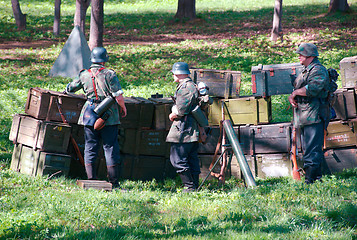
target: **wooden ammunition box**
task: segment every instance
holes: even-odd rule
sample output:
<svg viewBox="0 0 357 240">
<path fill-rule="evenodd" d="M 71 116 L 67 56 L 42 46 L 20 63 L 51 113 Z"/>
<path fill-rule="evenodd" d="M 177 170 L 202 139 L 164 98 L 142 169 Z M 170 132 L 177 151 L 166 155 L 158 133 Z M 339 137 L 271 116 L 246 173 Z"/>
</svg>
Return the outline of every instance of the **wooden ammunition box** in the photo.
<svg viewBox="0 0 357 240">
<path fill-rule="evenodd" d="M 83 106 L 86 100 L 85 96 L 73 94 L 66 94 L 59 92 L 47 90 L 36 87 L 37 88 L 30 88 L 28 94 L 27 100 L 25 108 L 25 113 L 30 115 L 36 118 L 48 121 L 52 121 L 63 122 L 62 117 L 61 119 L 60 108 L 63 115 L 68 123 L 77 123 Z"/>
<path fill-rule="evenodd" d="M 357 86 L 357 56 L 353 56 L 351 57 L 347 57 L 342 59 L 340 62 L 339 66 L 341 71 L 341 75 L 342 87 L 347 88 L 356 88 Z"/>
<path fill-rule="evenodd" d="M 250 155 L 246 155 L 247 162 L 254 177 L 258 177 L 259 178 L 264 179 L 272 177 L 280 177 L 291 176 L 292 172 L 292 167 L 289 154 L 287 153 L 275 153 L 271 154 L 264 154 Z M 232 160 L 233 166 L 237 160 L 234 155 Z M 240 169 L 238 163 L 236 169 Z M 233 175 L 233 170 L 232 173 Z"/>
<path fill-rule="evenodd" d="M 129 171 L 131 165 L 131 174 L 127 173 L 125 174 L 126 176 L 130 175 L 130 179 L 135 180 L 151 180 L 154 178 L 157 180 L 163 180 L 165 175 L 167 158 L 163 157 L 155 156 L 146 156 L 142 155 L 136 156 L 135 155 L 123 154 L 122 159 L 124 166 L 127 166 L 123 170 Z"/>
<path fill-rule="evenodd" d="M 68 176 L 69 169 L 71 157 L 68 155 L 55 153 L 51 153 L 45 152 L 38 150 L 34 150 L 31 148 L 21 144 L 16 144 L 14 150 L 11 166 L 11 169 L 18 171 L 25 174 L 33 176 L 51 175 L 62 176 L 60 175 Z"/>
<path fill-rule="evenodd" d="M 356 168 L 357 166 L 357 148 L 355 147 L 346 147 L 348 148 L 344 148 L 332 149 L 326 150 L 324 154 L 328 169 L 330 173 L 334 173 L 344 171 L 342 170 Z"/>
<path fill-rule="evenodd" d="M 209 96 L 228 98 L 234 98 L 238 96 L 240 92 L 241 78 L 241 72 L 239 71 L 222 70 L 206 69 L 190 69 L 191 73 L 191 77 L 193 81 L 197 84 L 200 82 L 204 82 L 209 89 Z"/>
<path fill-rule="evenodd" d="M 206 142 L 205 143 L 201 143 L 199 144 L 198 153 L 201 154 L 214 154 L 219 140 L 220 134 L 220 128 L 217 126 L 212 126 Z M 237 125 L 234 129 L 237 136 L 239 136 L 239 129 Z M 219 151 L 220 154 L 221 150 L 221 148 Z M 227 140 L 226 140 L 227 142 L 229 141 Z"/>
<path fill-rule="evenodd" d="M 327 128 L 327 134 L 325 140 L 325 147 L 326 149 L 333 148 L 337 148 L 351 146 L 357 146 L 357 129 L 356 122 L 348 121 L 350 122 L 337 121 L 334 121 L 330 122 Z"/>
<path fill-rule="evenodd" d="M 163 130 L 129 129 L 125 129 L 124 138 L 124 142 L 121 148 L 121 152 L 128 154 L 140 155 L 161 156 L 169 156 L 170 148 L 170 144 L 166 142 L 166 137 L 169 131 Z"/>
<path fill-rule="evenodd" d="M 284 64 L 264 65 L 260 64 L 257 66 L 252 66 L 251 70 L 252 74 L 252 90 L 253 96 L 267 97 L 267 96 L 287 94 L 291 94 L 293 90 L 293 86 L 292 84 L 302 70 L 304 66 L 299 63 L 288 63 Z"/>
<path fill-rule="evenodd" d="M 16 114 L 15 116 L 14 114 L 11 130 L 9 135 L 9 139 L 15 143 L 20 143 L 25 145 L 30 146 L 35 149 L 40 149 L 41 151 L 62 153 L 66 153 L 70 139 L 71 129 L 70 125 L 56 122 L 51 122 L 47 121 L 39 120 L 28 115 Z"/>
<path fill-rule="evenodd" d="M 172 122 L 169 119 L 169 114 L 171 113 L 171 109 L 174 103 L 172 99 L 170 98 L 150 98 L 148 99 L 154 103 L 154 115 L 152 128 L 158 130 L 169 130 L 171 126 Z"/>
<path fill-rule="evenodd" d="M 271 98 L 240 97 L 241 98 L 229 99 L 221 99 L 215 98 L 212 105 L 210 105 L 209 110 L 208 120 L 210 125 L 218 125 L 222 119 L 222 101 L 224 104 L 223 108 L 224 110 L 224 116 L 226 120 L 231 120 L 232 124 L 235 125 L 253 124 L 257 125 L 259 123 L 270 123 L 272 119 L 271 102 Z"/>
<path fill-rule="evenodd" d="M 336 119 L 346 120 L 348 119 L 355 118 L 357 117 L 356 102 L 356 98 L 355 89 L 338 89 L 335 91 L 336 99 L 332 106 L 334 109 L 336 113 Z"/>
<path fill-rule="evenodd" d="M 256 154 L 279 153 L 286 153 L 290 152 L 291 148 L 291 135 L 292 123 L 278 123 L 276 124 L 272 124 L 252 126 L 240 126 L 240 133 L 239 137 L 243 153 L 246 154 Z"/>
<path fill-rule="evenodd" d="M 213 158 L 214 155 L 202 154 L 198 155 L 198 156 L 200 160 L 200 166 L 201 174 L 199 175 L 200 179 L 205 179 L 208 174 L 210 170 L 209 168 L 212 162 Z M 213 170 L 214 173 L 220 173 L 220 169 L 221 167 L 220 163 L 217 163 Z M 208 180 L 213 179 L 215 178 L 209 174 Z M 218 159 L 220 155 L 217 155 L 217 159 Z M 229 177 L 228 175 L 227 177 Z"/>
<path fill-rule="evenodd" d="M 153 119 L 154 109 L 154 104 L 150 101 L 146 99 L 137 97 L 125 97 L 124 100 L 127 110 L 127 116 L 124 118 L 120 119 L 122 128 L 151 128 Z"/>
</svg>

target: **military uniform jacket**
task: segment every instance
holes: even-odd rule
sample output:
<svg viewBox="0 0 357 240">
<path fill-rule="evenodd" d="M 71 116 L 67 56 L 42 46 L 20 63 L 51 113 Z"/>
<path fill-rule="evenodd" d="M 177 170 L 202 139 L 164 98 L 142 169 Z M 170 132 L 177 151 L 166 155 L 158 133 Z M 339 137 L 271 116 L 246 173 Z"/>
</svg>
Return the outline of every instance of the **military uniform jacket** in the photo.
<svg viewBox="0 0 357 240">
<path fill-rule="evenodd" d="M 111 95 L 114 97 L 118 96 L 123 93 L 119 80 L 115 72 L 112 70 L 104 68 L 104 66 L 99 64 L 92 64 L 90 68 L 93 75 L 95 75 L 95 86 L 98 98 L 96 101 L 96 95 L 94 89 L 91 73 L 87 70 L 82 70 L 76 78 L 72 82 L 67 85 L 66 90 L 68 92 L 76 92 L 82 88 L 87 98 L 87 100 L 82 109 L 78 122 L 79 125 L 83 125 L 83 115 L 86 109 L 92 100 L 97 104 L 106 97 Z M 115 125 L 120 124 L 119 113 L 119 105 L 115 103 L 108 110 L 110 113 L 110 117 L 106 120 L 106 125 Z M 95 74 L 101 69 L 102 69 L 97 75 Z"/>
<path fill-rule="evenodd" d="M 186 78 L 178 84 L 175 94 L 175 104 L 177 108 L 178 114 L 180 118 L 174 121 L 169 131 L 166 141 L 174 143 L 182 143 L 197 142 L 199 138 L 199 130 L 197 121 L 194 118 L 191 113 L 192 109 L 198 104 L 198 92 L 196 86 L 190 78 Z"/>
<path fill-rule="evenodd" d="M 306 67 L 303 70 L 300 74 L 295 80 L 293 84 L 295 89 L 299 89 L 305 86 L 307 96 L 297 96 L 296 98 L 298 105 L 294 110 L 294 127 L 301 127 L 312 124 L 321 122 L 321 120 L 328 122 L 329 120 L 329 106 L 327 100 L 328 93 L 329 89 L 329 76 L 327 71 L 325 67 L 321 64 L 317 58 L 313 58 L 315 59 Z"/>
</svg>

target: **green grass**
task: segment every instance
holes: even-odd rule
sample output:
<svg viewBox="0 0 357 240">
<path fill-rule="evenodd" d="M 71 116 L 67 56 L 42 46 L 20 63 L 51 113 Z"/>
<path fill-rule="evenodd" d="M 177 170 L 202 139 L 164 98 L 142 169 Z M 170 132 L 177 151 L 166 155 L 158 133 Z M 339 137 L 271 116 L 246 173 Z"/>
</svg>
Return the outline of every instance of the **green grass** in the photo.
<svg viewBox="0 0 357 240">
<path fill-rule="evenodd" d="M 179 180 L 167 180 L 163 182 L 122 181 L 122 185 L 131 191 L 124 194 L 117 192 L 110 193 L 91 190 L 85 191 L 79 189 L 71 179 L 33 178 L 8 170 L 13 146 L 8 139 L 13 114 L 23 113 L 28 89 L 33 86 L 61 91 L 71 79 L 58 77 L 52 78 L 47 75 L 60 52 L 72 29 L 75 1 L 62 1 L 61 35 L 57 37 L 52 35 L 53 13 L 53 1 L 20 0 L 22 11 L 27 14 L 28 26 L 24 32 L 17 31 L 9 1 L 0 0 L 0 110 L 0 239 L 232 239 L 357 239 L 356 226 L 357 219 L 356 170 L 352 170 L 336 176 L 325 177 L 323 182 L 308 186 L 288 178 L 264 180 L 257 180 L 258 188 L 245 189 L 241 181 L 231 179 L 221 188 L 214 181 L 207 184 L 201 192 L 188 195 L 182 193 Z M 283 12 L 284 42 L 271 43 L 269 39 L 274 3 L 269 1 L 198 0 L 196 4 L 198 20 L 191 22 L 181 22 L 172 20 L 178 4 L 176 0 L 118 1 L 105 1 L 105 21 L 104 43 L 110 55 L 108 67 L 116 70 L 127 95 L 147 97 L 158 92 L 170 97 L 175 88 L 170 71 L 172 64 L 178 61 L 184 61 L 196 68 L 228 69 L 242 72 L 242 86 L 241 95 L 251 95 L 251 67 L 260 64 L 271 64 L 297 62 L 297 57 L 294 51 L 299 43 L 306 41 L 317 43 L 322 63 L 339 71 L 339 63 L 342 58 L 357 55 L 357 0 L 349 1 L 353 13 L 327 15 L 328 1 L 284 1 Z M 292 115 L 286 95 L 273 97 L 273 122 L 291 121 Z M 88 32 L 90 19 L 88 10 L 87 27 Z M 19 47 L 7 48 L 12 44 Z"/>
</svg>

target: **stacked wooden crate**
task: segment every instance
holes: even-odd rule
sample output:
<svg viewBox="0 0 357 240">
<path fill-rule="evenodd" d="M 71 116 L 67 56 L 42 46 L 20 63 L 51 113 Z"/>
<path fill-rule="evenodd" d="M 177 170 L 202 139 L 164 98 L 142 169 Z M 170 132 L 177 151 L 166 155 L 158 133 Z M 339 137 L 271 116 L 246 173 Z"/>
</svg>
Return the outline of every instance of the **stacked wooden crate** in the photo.
<svg viewBox="0 0 357 240">
<path fill-rule="evenodd" d="M 71 127 L 68 123 L 72 124 L 76 123 L 79 117 L 81 109 L 85 101 L 84 97 L 76 95 L 71 96 L 58 92 L 46 90 L 38 88 L 29 89 L 27 101 L 25 108 L 25 114 L 16 114 L 13 118 L 11 130 L 9 138 L 14 144 L 14 149 L 11 164 L 11 169 L 34 176 L 41 175 L 63 175 L 68 176 L 71 168 L 72 157 L 68 153 L 68 147 L 71 135 Z M 68 122 L 63 123 L 59 108 L 62 113 Z"/>
<path fill-rule="evenodd" d="M 169 177 L 175 177 L 175 172 L 169 160 L 170 144 L 166 142 L 166 137 L 171 124 L 168 118 L 174 101 L 170 98 L 151 98 L 147 99 L 139 97 L 126 97 L 125 102 L 127 109 L 127 116 L 121 119 L 120 131 L 119 136 L 121 148 L 122 166 L 122 176 L 134 180 L 150 180 L 153 178 L 160 180 Z"/>
<path fill-rule="evenodd" d="M 340 66 L 342 85 L 341 89 L 336 90 L 336 99 L 333 105 L 333 109 L 335 110 L 336 116 L 330 123 L 328 127 L 325 146 L 326 173 L 332 173 L 341 171 L 345 169 L 353 168 L 357 167 L 357 109 L 356 101 L 357 81 L 357 56 L 344 58 L 340 62 Z"/>
</svg>

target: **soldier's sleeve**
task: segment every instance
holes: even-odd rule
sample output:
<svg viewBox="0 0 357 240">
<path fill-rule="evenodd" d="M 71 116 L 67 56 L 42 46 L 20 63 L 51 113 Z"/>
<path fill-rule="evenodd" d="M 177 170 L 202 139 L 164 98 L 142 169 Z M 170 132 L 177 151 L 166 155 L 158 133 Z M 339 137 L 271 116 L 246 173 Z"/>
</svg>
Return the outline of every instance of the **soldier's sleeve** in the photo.
<svg viewBox="0 0 357 240">
<path fill-rule="evenodd" d="M 73 79 L 73 81 L 67 84 L 66 89 L 65 91 L 68 92 L 75 92 L 81 89 L 83 86 L 82 82 L 80 80 L 80 75 L 86 70 L 81 70 L 79 74 Z"/>
<path fill-rule="evenodd" d="M 177 91 L 176 102 L 178 113 L 179 116 L 183 116 L 189 114 L 191 110 L 191 107 L 193 103 L 194 97 L 194 91 L 196 91 L 196 89 L 193 89 L 188 86 L 185 86 L 183 87 Z"/>
<path fill-rule="evenodd" d="M 328 88 L 329 80 L 327 71 L 325 70 L 323 66 L 316 66 L 310 71 L 308 79 L 308 83 L 306 87 L 306 93 L 308 97 L 319 97 Z"/>
<path fill-rule="evenodd" d="M 113 96 L 116 97 L 124 93 L 123 92 L 123 91 L 118 78 L 116 74 L 113 70 L 109 70 L 108 75 L 109 73 L 109 89 Z"/>
</svg>

